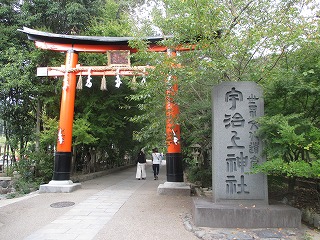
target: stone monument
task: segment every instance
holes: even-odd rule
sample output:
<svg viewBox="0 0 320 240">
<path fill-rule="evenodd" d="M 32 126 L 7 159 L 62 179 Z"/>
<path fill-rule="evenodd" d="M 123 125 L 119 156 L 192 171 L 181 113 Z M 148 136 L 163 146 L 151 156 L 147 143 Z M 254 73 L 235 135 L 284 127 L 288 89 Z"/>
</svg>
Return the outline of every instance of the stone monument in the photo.
<svg viewBox="0 0 320 240">
<path fill-rule="evenodd" d="M 255 82 L 224 82 L 214 87 L 212 94 L 213 104 L 212 165 L 212 189 L 213 199 L 210 201 L 204 198 L 194 198 L 193 218 L 196 225 L 206 227 L 247 228 L 300 227 L 301 223 L 301 214 L 299 210 L 286 205 L 268 205 L 268 192 L 267 177 L 263 174 L 250 174 L 250 170 L 253 165 L 263 163 L 265 160 L 262 153 L 263 149 L 263 145 L 260 139 L 256 135 L 259 126 L 256 120 L 264 114 L 264 109 L 263 94 L 261 89 Z"/>
<path fill-rule="evenodd" d="M 256 119 L 264 114 L 264 107 L 261 89 L 253 82 L 226 82 L 214 88 L 213 95 L 213 170 L 213 194 L 214 202 L 237 200 L 254 200 L 265 203 L 268 203 L 267 182 L 266 176 L 261 174 L 247 174 L 250 170 L 251 166 L 264 162 L 262 155 L 262 142 L 256 137 L 255 132 L 259 128 Z"/>
</svg>

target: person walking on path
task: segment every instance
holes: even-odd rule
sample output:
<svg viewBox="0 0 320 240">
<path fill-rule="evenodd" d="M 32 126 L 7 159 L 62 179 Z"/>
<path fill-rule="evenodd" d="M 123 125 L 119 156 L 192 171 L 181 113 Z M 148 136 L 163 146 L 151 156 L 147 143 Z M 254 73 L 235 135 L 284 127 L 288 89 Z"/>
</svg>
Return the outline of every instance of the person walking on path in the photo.
<svg viewBox="0 0 320 240">
<path fill-rule="evenodd" d="M 137 162 L 137 166 L 136 177 L 139 181 L 142 178 L 144 181 L 146 178 L 146 156 L 144 152 L 144 151 L 143 147 L 138 154 Z"/>
<path fill-rule="evenodd" d="M 154 148 L 152 153 L 153 169 L 154 176 L 154 180 L 157 180 L 158 178 L 160 166 L 162 159 L 162 157 L 160 153 L 158 153 L 158 149 L 156 148 Z"/>
</svg>

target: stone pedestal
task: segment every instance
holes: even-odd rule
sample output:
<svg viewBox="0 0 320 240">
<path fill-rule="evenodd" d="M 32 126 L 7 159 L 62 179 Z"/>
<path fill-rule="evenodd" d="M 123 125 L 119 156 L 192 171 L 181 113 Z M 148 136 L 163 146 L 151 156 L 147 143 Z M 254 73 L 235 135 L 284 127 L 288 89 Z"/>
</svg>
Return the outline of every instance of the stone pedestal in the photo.
<svg viewBox="0 0 320 240">
<path fill-rule="evenodd" d="M 160 184 L 158 187 L 157 193 L 160 195 L 168 195 L 185 196 L 190 196 L 191 192 L 191 187 L 183 182 L 165 182 L 164 184 Z"/>
<path fill-rule="evenodd" d="M 53 180 L 46 184 L 40 185 L 39 192 L 42 193 L 67 193 L 72 192 L 80 188 L 81 188 L 81 183 L 74 183 L 70 180 L 63 180 L 61 181 Z"/>
<path fill-rule="evenodd" d="M 247 202 L 241 203 L 241 201 L 237 201 L 237 203 L 213 203 L 210 199 L 202 198 L 193 198 L 193 218 L 194 224 L 198 227 L 223 228 L 301 228 L 301 213 L 298 209 L 285 205 L 280 204 L 278 205 L 256 204 L 252 202 Z"/>
</svg>

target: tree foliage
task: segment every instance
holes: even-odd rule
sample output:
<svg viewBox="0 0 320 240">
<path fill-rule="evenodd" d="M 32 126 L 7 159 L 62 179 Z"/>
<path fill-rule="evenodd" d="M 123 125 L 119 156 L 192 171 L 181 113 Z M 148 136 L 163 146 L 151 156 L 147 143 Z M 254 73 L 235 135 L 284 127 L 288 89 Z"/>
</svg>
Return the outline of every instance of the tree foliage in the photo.
<svg viewBox="0 0 320 240">
<path fill-rule="evenodd" d="M 123 36 L 130 35 L 130 21 L 128 21 L 128 14 L 130 3 L 138 4 L 138 1 L 105 1 L 99 0 L 81 1 L 77 0 L 69 1 L 55 1 L 33 0 L 24 1 L 11 0 L 0 3 L 0 48 L 1 52 L 0 61 L 0 76 L 1 95 L 0 112 L 5 124 L 7 141 L 14 153 L 20 152 L 21 156 L 35 156 L 34 151 L 39 151 L 38 158 L 43 152 L 48 154 L 49 158 L 53 161 L 53 153 L 57 132 L 57 121 L 59 114 L 62 78 L 35 77 L 36 67 L 41 66 L 59 66 L 65 62 L 65 55 L 57 52 L 35 49 L 34 43 L 29 41 L 23 33 L 16 31 L 24 26 L 53 33 L 104 36 Z M 133 149 L 132 132 L 135 127 L 126 120 L 126 105 L 135 105 L 133 102 L 129 103 L 125 97 L 131 89 L 127 88 L 119 91 L 112 90 L 113 79 L 109 78 L 109 92 L 100 92 L 97 87 L 93 89 L 86 89 L 77 93 L 76 104 L 76 111 L 73 134 L 74 146 L 78 145 L 82 146 L 78 151 L 91 149 L 98 146 L 105 150 L 110 149 L 113 143 L 121 150 L 115 158 L 122 159 L 127 150 Z M 79 57 L 81 65 L 106 65 L 106 54 L 98 56 L 97 54 L 84 54 Z M 94 78 L 95 86 L 100 85 L 100 79 Z"/>
<path fill-rule="evenodd" d="M 266 104 L 266 116 L 259 120 L 261 125 L 259 131 L 259 135 L 265 142 L 266 146 L 265 151 L 268 157 L 271 162 L 262 166 L 258 166 L 255 171 L 261 171 L 272 175 L 277 167 L 277 173 L 292 177 L 320 177 L 317 172 L 318 162 L 320 158 L 320 124 L 319 97 L 320 93 L 319 82 L 320 71 L 319 66 L 319 48 L 316 44 L 317 41 L 311 41 L 303 45 L 300 49 L 287 56 L 286 60 L 281 63 L 278 69 L 269 80 L 264 83 Z"/>
<path fill-rule="evenodd" d="M 143 108 L 147 113 L 134 120 L 151 121 L 146 128 L 150 129 L 150 125 L 163 129 L 163 119 L 155 117 L 160 109 L 164 110 L 164 93 L 168 85 L 163 84 L 167 76 L 175 76 L 179 85 L 179 92 L 175 97 L 175 101 L 179 104 L 181 113 L 177 123 L 182 126 L 183 150 L 191 152 L 189 146 L 193 143 L 200 143 L 205 148 L 211 148 L 211 91 L 213 86 L 223 81 L 254 81 L 265 87 L 272 82 L 274 75 L 279 73 L 280 64 L 285 63 L 289 56 L 300 49 L 306 42 L 314 41 L 313 36 L 317 36 L 318 27 L 316 13 L 308 17 L 304 15 L 306 9 L 320 10 L 316 4 L 309 1 L 245 1 L 241 0 L 229 1 L 187 0 L 182 1 L 174 0 L 164 0 L 164 9 L 154 11 L 154 23 L 164 36 L 172 35 L 163 43 L 174 50 L 177 45 L 193 51 L 180 51 L 175 58 L 151 55 L 147 56 L 140 53 L 139 57 L 145 57 L 145 63 L 156 67 L 148 76 L 148 85 L 136 97 L 144 100 Z M 163 141 L 163 135 L 147 134 L 144 128 L 138 135 L 140 138 L 146 137 L 158 141 Z M 265 111 L 272 112 L 271 100 Z M 172 68 L 179 65 L 181 63 L 181 67 Z M 310 69 L 305 71 L 308 75 Z M 281 101 L 281 95 L 277 101 Z"/>
</svg>

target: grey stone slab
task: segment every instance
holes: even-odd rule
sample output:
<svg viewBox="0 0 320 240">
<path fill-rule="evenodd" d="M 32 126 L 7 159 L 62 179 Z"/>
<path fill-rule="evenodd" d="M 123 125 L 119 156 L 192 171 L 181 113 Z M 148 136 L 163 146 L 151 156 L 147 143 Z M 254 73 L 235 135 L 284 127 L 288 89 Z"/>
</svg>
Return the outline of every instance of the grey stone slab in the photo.
<svg viewBox="0 0 320 240">
<path fill-rule="evenodd" d="M 241 240 L 252 240 L 256 239 L 252 236 L 249 236 L 251 235 L 245 233 L 239 232 L 240 233 L 231 234 L 230 233 L 227 237 L 228 240 L 236 240 L 234 239 Z"/>
<path fill-rule="evenodd" d="M 197 227 L 227 228 L 299 228 L 301 225 L 301 213 L 298 209 L 285 205 L 267 205 L 263 204 L 259 205 L 233 204 L 214 203 L 208 200 L 210 199 L 197 198 L 193 198 L 193 221 Z"/>
<path fill-rule="evenodd" d="M 191 194 L 191 190 L 190 186 L 182 182 L 165 182 L 164 184 L 160 184 L 158 187 L 157 191 L 158 195 L 167 195 L 184 196 L 190 196 Z"/>
<path fill-rule="evenodd" d="M 70 180 L 64 181 L 56 181 L 52 180 L 47 184 L 40 185 L 39 192 L 40 193 L 69 193 L 81 188 L 81 183 L 74 183 Z"/>
<path fill-rule="evenodd" d="M 283 236 L 283 234 L 277 231 L 274 231 L 270 229 L 261 229 L 263 230 L 258 230 L 254 231 L 258 237 L 263 238 L 282 238 Z"/>
</svg>

